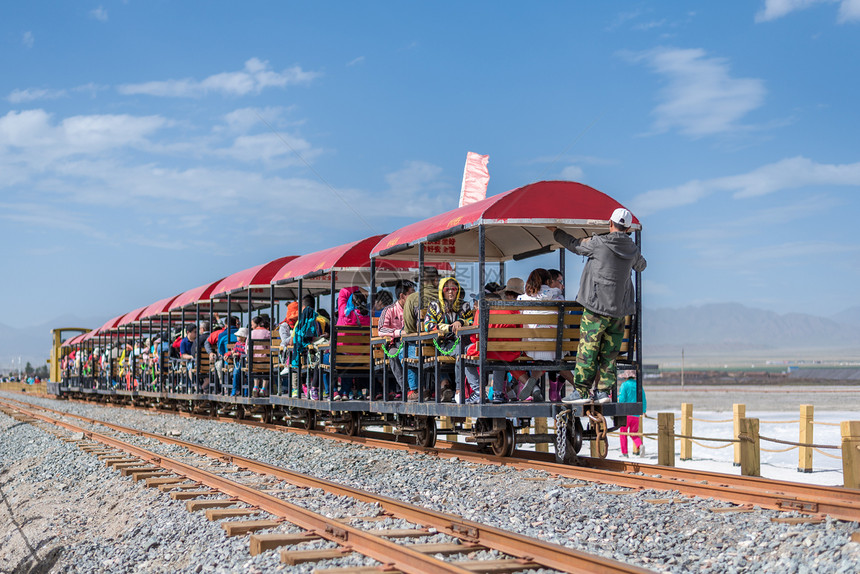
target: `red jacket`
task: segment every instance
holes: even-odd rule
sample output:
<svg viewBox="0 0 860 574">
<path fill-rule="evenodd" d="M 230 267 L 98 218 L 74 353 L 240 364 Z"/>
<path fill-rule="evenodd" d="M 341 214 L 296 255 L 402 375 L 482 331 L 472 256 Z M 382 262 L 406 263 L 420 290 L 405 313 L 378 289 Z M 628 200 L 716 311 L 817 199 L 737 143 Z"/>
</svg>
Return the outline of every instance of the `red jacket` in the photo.
<svg viewBox="0 0 860 574">
<path fill-rule="evenodd" d="M 495 360 L 508 362 L 516 360 L 521 354 L 521 351 L 487 351 L 487 360 Z M 471 335 L 472 344 L 466 349 L 466 357 L 479 357 L 478 335 Z M 490 315 L 511 314 L 519 314 L 515 311 L 502 309 L 496 310 L 490 309 Z M 518 326 L 511 324 L 490 324 L 488 328 L 512 328 Z M 487 341 L 517 341 L 520 339 L 514 338 L 503 338 L 489 337 Z M 478 326 L 479 322 L 478 313 L 476 311 L 474 324 Z"/>
</svg>

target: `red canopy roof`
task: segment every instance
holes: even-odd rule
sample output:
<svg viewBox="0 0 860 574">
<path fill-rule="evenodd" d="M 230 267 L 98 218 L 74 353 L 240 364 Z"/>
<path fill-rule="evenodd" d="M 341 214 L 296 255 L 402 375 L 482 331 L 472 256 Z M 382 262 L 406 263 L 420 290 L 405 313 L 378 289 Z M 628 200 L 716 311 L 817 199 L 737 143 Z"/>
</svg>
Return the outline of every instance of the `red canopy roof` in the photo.
<svg viewBox="0 0 860 574">
<path fill-rule="evenodd" d="M 371 237 L 301 256 L 283 266 L 274 276 L 274 282 L 282 284 L 294 284 L 300 279 L 313 278 L 303 282 L 303 288 L 326 290 L 330 288 L 331 273 L 335 273 L 336 287 L 359 285 L 369 282 L 370 258 L 370 250 L 385 236 L 376 235 Z M 403 277 L 411 272 L 417 271 L 417 266 L 414 262 L 385 260 L 379 259 L 376 263 L 377 284 Z M 436 267 L 443 271 L 451 269 L 449 264 L 437 264 Z"/>
<path fill-rule="evenodd" d="M 81 341 L 87 333 L 81 333 L 65 341 L 61 345 L 61 347 L 69 347 Z"/>
<path fill-rule="evenodd" d="M 168 313 L 171 305 L 178 296 L 177 294 L 176 296 L 165 298 L 150 305 L 143 310 L 140 315 L 138 320 L 144 320 L 164 314 Z"/>
<path fill-rule="evenodd" d="M 125 315 L 120 315 L 113 318 L 106 322 L 106 323 L 96 330 L 99 334 L 103 334 L 112 329 L 116 327 L 119 322 Z"/>
<path fill-rule="evenodd" d="M 203 285 L 185 292 L 176 297 L 168 310 L 171 311 L 181 310 L 182 308 L 191 306 L 203 300 L 208 300 L 217 286 L 227 278 L 222 278 L 211 283 Z"/>
<path fill-rule="evenodd" d="M 425 243 L 425 259 L 447 261 L 478 261 L 478 227 L 484 224 L 486 233 L 485 256 L 487 260 L 503 261 L 532 251 L 549 247 L 558 248 L 546 226 L 559 227 L 578 237 L 605 231 L 609 223 L 609 217 L 615 209 L 623 206 L 607 195 L 581 183 L 565 181 L 542 181 L 493 196 L 486 199 L 415 223 L 400 229 L 383 238 L 372 250 L 372 255 L 403 259 L 417 259 L 417 244 Z M 633 229 L 640 229 L 639 221 L 634 217 Z"/>
<path fill-rule="evenodd" d="M 124 315 L 118 323 L 116 327 L 122 327 L 126 325 L 139 320 L 141 315 L 148 307 L 141 307 Z"/>
<path fill-rule="evenodd" d="M 273 282 L 279 270 L 290 262 L 297 259 L 299 256 L 287 256 L 235 273 L 225 278 L 216 285 L 211 292 L 213 298 L 231 293 L 241 289 L 243 290 L 249 287 L 254 287 L 267 286 Z"/>
</svg>

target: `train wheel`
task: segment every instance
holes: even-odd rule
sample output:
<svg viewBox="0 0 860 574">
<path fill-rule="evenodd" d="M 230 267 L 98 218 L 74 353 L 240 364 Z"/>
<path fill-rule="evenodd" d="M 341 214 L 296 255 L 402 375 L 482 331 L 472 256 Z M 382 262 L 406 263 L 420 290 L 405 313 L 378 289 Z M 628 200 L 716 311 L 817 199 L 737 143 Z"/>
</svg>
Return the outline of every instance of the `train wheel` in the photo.
<svg viewBox="0 0 860 574">
<path fill-rule="evenodd" d="M 264 409 L 260 416 L 262 422 L 266 424 L 271 424 L 273 420 L 273 407 L 269 406 L 264 406 Z"/>
<path fill-rule="evenodd" d="M 302 427 L 306 430 L 310 431 L 315 429 L 316 425 L 316 412 L 309 409 L 306 413 Z"/>
<path fill-rule="evenodd" d="M 355 437 L 360 435 L 361 429 L 360 413 L 356 412 L 350 412 L 347 418 L 346 423 L 344 429 L 347 435 Z"/>
<path fill-rule="evenodd" d="M 235 415 L 237 420 L 243 420 L 245 417 L 245 410 L 244 405 L 240 404 L 237 404 L 236 409 L 236 415 Z"/>
<path fill-rule="evenodd" d="M 510 420 L 505 419 L 504 427 L 498 432 L 496 440 L 491 444 L 492 450 L 494 455 L 502 457 L 508 457 L 512 455 L 515 448 L 515 436 L 513 424 Z"/>
<path fill-rule="evenodd" d="M 418 445 L 427 448 L 431 448 L 436 445 L 437 431 L 435 417 L 431 416 L 422 417 L 423 420 L 420 429 L 416 435 L 416 441 Z"/>
<path fill-rule="evenodd" d="M 579 418 L 575 418 L 573 427 L 570 438 L 572 448 L 575 454 L 578 454 L 581 450 L 583 443 L 583 427 L 581 422 Z"/>
</svg>

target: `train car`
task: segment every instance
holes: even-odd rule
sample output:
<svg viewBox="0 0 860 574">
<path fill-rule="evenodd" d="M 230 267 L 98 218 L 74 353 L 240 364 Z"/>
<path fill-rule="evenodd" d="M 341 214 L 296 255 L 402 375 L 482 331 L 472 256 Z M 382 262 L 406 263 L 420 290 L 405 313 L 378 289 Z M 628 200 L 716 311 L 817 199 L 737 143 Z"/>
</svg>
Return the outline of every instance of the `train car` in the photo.
<svg viewBox="0 0 860 574">
<path fill-rule="evenodd" d="M 622 205 L 604 193 L 576 182 L 542 181 L 419 221 L 386 235 L 379 235 L 302 256 L 284 257 L 229 276 L 110 320 L 101 328 L 65 342 L 76 360 L 69 360 L 59 389 L 64 393 L 108 395 L 116 400 L 233 414 L 240 419 L 253 414 L 265 421 L 279 420 L 309 428 L 324 424 L 355 435 L 367 427 L 386 426 L 426 447 L 435 444 L 440 418 L 450 423 L 444 434 L 455 434 L 501 456 L 509 456 L 520 443 L 552 443 L 559 461 L 573 464 L 584 440 L 597 440 L 599 454 L 606 456 L 606 433 L 618 426 L 608 421 L 641 413 L 641 274 L 634 272 L 635 313 L 628 317 L 618 363 L 637 370 L 637 403 L 619 403 L 615 394 L 607 404 L 566 405 L 551 398 L 546 381 L 547 373 L 567 372 L 575 366 L 582 307 L 569 296 L 559 300 L 497 300 L 483 294 L 489 268 L 504 281 L 505 263 L 559 251 L 559 270 L 565 272 L 565 249 L 555 242 L 550 228 L 560 228 L 578 239 L 607 232 L 611 212 Z M 269 331 L 264 338 L 249 337 L 244 357 L 209 356 L 198 341 L 193 361 L 170 356 L 170 344 L 188 324 L 220 320 L 226 324 L 249 325 L 254 313 L 269 317 Z M 457 266 L 477 269 L 475 310 L 453 334 L 426 318 L 426 301 L 445 294 L 423 292 L 433 288 L 424 275 L 453 277 Z M 419 322 L 429 326 L 396 338 L 379 336 L 371 309 L 383 290 L 404 279 L 418 282 Z M 282 341 L 277 331 L 286 302 L 297 302 L 299 315 L 309 306 L 331 309 L 328 338 Z M 523 400 L 504 402 L 489 398 L 512 372 L 535 375 L 537 389 Z M 355 325 L 338 325 L 338 312 L 358 288 L 367 294 L 367 314 Z M 518 434 L 518 430 L 542 419 L 555 419 L 556 433 Z M 355 383 L 354 392 L 337 397 L 338 384 Z M 635 217 L 631 229 L 637 245 L 641 245 L 641 226 Z M 400 384 L 394 369 L 401 368 Z M 409 379 L 418 384 L 406 389 Z"/>
</svg>

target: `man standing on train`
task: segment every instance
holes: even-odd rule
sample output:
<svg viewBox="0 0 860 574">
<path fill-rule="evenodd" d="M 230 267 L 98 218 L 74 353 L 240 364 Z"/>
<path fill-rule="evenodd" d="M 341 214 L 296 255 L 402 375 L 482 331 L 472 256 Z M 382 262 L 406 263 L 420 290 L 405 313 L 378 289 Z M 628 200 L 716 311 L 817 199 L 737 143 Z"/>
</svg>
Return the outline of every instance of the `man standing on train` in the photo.
<svg viewBox="0 0 860 574">
<path fill-rule="evenodd" d="M 628 234 L 632 223 L 632 214 L 624 208 L 618 208 L 611 214 L 608 234 L 578 239 L 555 227 L 549 227 L 555 241 L 574 253 L 587 257 L 576 300 L 584 307 L 580 328 L 580 336 L 574 373 L 575 389 L 561 401 L 567 404 L 603 403 L 611 401 L 609 394 L 616 381 L 616 369 L 615 360 L 619 353 L 623 338 L 626 316 L 635 312 L 634 293 L 630 270 L 643 271 L 647 264 L 638 247 Z M 596 375 L 598 386 L 593 397 L 589 397 L 589 389 Z"/>
</svg>

